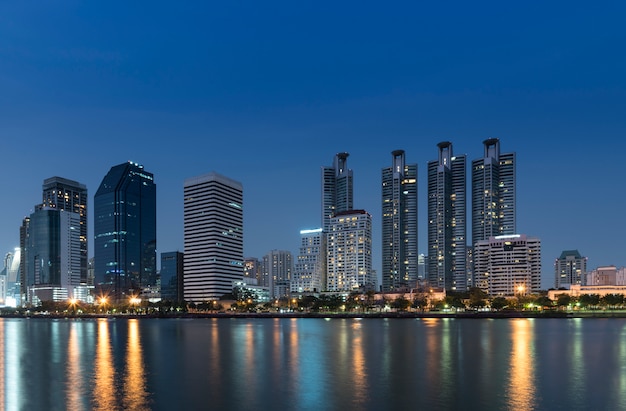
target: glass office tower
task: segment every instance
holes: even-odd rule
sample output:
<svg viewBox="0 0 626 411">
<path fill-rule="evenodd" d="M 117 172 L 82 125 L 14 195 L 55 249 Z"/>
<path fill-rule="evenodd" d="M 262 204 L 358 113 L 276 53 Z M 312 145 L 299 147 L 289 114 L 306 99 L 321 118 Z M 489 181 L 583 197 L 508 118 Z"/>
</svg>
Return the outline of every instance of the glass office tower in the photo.
<svg viewBox="0 0 626 411">
<path fill-rule="evenodd" d="M 87 283 L 88 253 L 88 245 L 87 210 L 88 194 L 86 186 L 75 181 L 55 176 L 44 180 L 42 188 L 43 192 L 42 204 L 46 207 L 55 208 L 59 210 L 68 211 L 79 214 L 80 218 L 79 228 L 80 240 L 80 282 L 84 284 Z"/>
<path fill-rule="evenodd" d="M 111 296 L 117 301 L 121 301 L 131 296 L 139 296 L 144 290 L 156 287 L 156 187 L 152 174 L 144 170 L 143 166 L 132 162 L 128 162 L 112 167 L 103 179 L 94 197 L 94 261 L 96 292 Z"/>
</svg>

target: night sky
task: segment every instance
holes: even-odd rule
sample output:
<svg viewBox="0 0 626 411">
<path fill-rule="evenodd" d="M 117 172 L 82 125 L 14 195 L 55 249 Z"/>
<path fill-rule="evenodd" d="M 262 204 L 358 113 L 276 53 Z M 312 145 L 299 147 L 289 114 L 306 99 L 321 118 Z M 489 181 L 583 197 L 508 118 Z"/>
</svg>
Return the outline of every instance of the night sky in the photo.
<svg viewBox="0 0 626 411">
<path fill-rule="evenodd" d="M 271 249 L 286 249 L 298 254 L 299 230 L 321 226 L 321 167 L 331 165 L 336 152 L 349 151 L 348 165 L 354 172 L 355 208 L 369 210 L 374 220 L 374 266 L 380 276 L 381 169 L 391 165 L 391 150 L 405 149 L 407 162 L 419 164 L 419 251 L 426 253 L 426 163 L 437 158 L 437 142 L 452 141 L 455 154 L 467 154 L 469 162 L 483 155 L 482 140 L 500 137 L 502 152 L 517 152 L 517 232 L 542 239 L 543 288 L 553 287 L 553 263 L 563 250 L 576 249 L 589 258 L 589 269 L 604 265 L 626 266 L 626 191 L 624 187 L 626 140 L 626 2 L 397 2 L 387 3 L 366 1 L 168 2 L 9 1 L 0 3 L 0 119 L 1 163 L 0 254 L 19 245 L 19 225 L 41 199 L 42 180 L 56 175 L 81 182 L 89 188 L 90 257 L 93 249 L 92 197 L 111 166 L 130 160 L 141 164 L 156 177 L 158 206 L 158 252 L 183 250 L 183 185 L 184 179 L 214 171 L 242 182 L 244 189 L 244 255 L 260 258 Z"/>
</svg>

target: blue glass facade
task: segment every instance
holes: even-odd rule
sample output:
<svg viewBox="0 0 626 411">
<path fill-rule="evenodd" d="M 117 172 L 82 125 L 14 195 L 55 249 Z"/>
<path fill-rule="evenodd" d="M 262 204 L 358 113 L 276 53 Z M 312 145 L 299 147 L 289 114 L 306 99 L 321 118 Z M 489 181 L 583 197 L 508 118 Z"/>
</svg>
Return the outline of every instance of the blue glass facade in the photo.
<svg viewBox="0 0 626 411">
<path fill-rule="evenodd" d="M 161 288 L 161 299 L 174 302 L 183 302 L 183 259 L 184 253 L 176 251 L 174 252 L 169 252 L 161 253 L 161 268 L 160 272 Z"/>
<path fill-rule="evenodd" d="M 141 294 L 146 288 L 155 287 L 157 278 L 156 265 L 156 187 L 152 174 L 144 170 L 143 166 L 130 162 L 112 167 L 101 183 L 94 197 L 94 264 L 96 292 L 104 295 L 108 295 L 120 301 L 130 296 Z"/>
</svg>

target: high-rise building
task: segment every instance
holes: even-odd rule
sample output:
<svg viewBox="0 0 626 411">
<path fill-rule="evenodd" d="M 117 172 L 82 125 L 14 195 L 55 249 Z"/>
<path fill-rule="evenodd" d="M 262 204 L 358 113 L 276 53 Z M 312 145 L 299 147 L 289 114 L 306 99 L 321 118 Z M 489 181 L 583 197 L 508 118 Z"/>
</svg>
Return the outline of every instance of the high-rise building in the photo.
<svg viewBox="0 0 626 411">
<path fill-rule="evenodd" d="M 272 250 L 263 257 L 263 272 L 262 277 L 266 279 L 267 285 L 270 291 L 270 297 L 275 298 L 286 297 L 290 295 L 293 266 L 293 260 L 291 252 L 284 250 Z"/>
<path fill-rule="evenodd" d="M 559 288 L 564 287 L 568 288 L 572 285 L 586 285 L 587 258 L 580 255 L 579 250 L 566 250 L 561 253 L 560 257 L 555 260 L 555 288 Z"/>
<path fill-rule="evenodd" d="M 373 289 L 376 283 L 373 278 L 372 261 L 372 222 L 371 215 L 364 210 L 348 210 L 348 211 L 336 213 L 334 217 L 330 219 L 329 231 L 327 235 L 327 283 L 326 290 L 331 291 L 353 291 Z"/>
<path fill-rule="evenodd" d="M 27 259 L 26 254 L 28 242 L 28 236 L 30 224 L 30 217 L 25 217 L 23 220 L 19 230 L 20 238 L 20 249 L 21 251 L 20 256 L 19 277 L 19 281 L 20 297 L 16 303 L 19 307 L 26 303 L 26 298 L 28 293 L 27 286 L 27 278 L 26 265 Z"/>
<path fill-rule="evenodd" d="M 161 266 L 160 273 L 161 295 L 161 299 L 173 302 L 179 303 L 184 300 L 183 285 L 183 273 L 184 253 L 177 251 L 161 253 Z"/>
<path fill-rule="evenodd" d="M 295 264 L 291 288 L 291 293 L 312 293 L 324 291 L 326 286 L 326 246 L 322 228 L 316 229 L 300 230 L 301 241 L 298 255 Z"/>
<path fill-rule="evenodd" d="M 254 257 L 248 257 L 244 259 L 244 269 L 243 273 L 244 279 L 247 279 L 247 284 L 252 284 L 256 285 L 263 286 L 261 279 L 262 275 L 262 265 L 258 258 Z M 268 286 L 264 285 L 266 287 Z"/>
<path fill-rule="evenodd" d="M 43 206 L 38 208 L 30 216 L 30 221 L 26 241 L 26 279 L 27 299 L 29 303 L 37 305 L 42 301 L 64 301 L 69 298 L 78 298 L 76 290 L 80 285 L 81 263 L 80 214 Z"/>
<path fill-rule="evenodd" d="M 516 173 L 515 169 L 516 159 L 515 153 L 500 154 L 500 140 L 494 137 L 483 141 L 484 149 L 484 154 L 483 158 L 472 161 L 472 247 L 477 242 L 494 236 L 516 234 Z"/>
<path fill-rule="evenodd" d="M 20 299 L 20 289 L 19 276 L 21 257 L 21 249 L 17 246 L 13 253 L 7 253 L 4 260 L 4 267 L 3 271 L 4 277 L 4 284 L 3 291 L 1 295 L 3 300 L 2 304 L 11 307 L 16 307 Z"/>
<path fill-rule="evenodd" d="M 152 294 L 157 285 L 156 254 L 156 187 L 153 174 L 146 171 L 143 166 L 132 162 L 128 162 L 112 167 L 102 181 L 94 197 L 94 267 L 97 294 L 107 295 L 117 301 L 122 301 L 129 297 Z"/>
<path fill-rule="evenodd" d="M 335 155 L 333 166 L 329 167 L 322 167 L 322 227 L 325 233 L 328 231 L 330 220 L 336 213 L 347 211 L 353 209 L 353 174 L 352 170 L 347 168 L 347 163 L 348 153 L 344 152 Z"/>
<path fill-rule="evenodd" d="M 417 287 L 418 273 L 417 193 L 417 164 L 406 164 L 404 150 L 394 150 L 392 154 L 392 166 L 382 170 L 382 288 L 385 293 Z"/>
<path fill-rule="evenodd" d="M 541 241 L 537 238 L 517 234 L 491 237 L 477 242 L 474 247 L 474 257 L 476 286 L 486 292 L 491 296 L 511 296 L 539 291 L 541 287 Z"/>
<path fill-rule="evenodd" d="M 233 281 L 243 280 L 243 188 L 241 183 L 219 174 L 212 172 L 205 175 L 185 179 L 184 186 L 184 294 L 186 301 L 201 302 L 216 300 L 226 294 L 232 293 Z"/>
<path fill-rule="evenodd" d="M 466 251 L 467 219 L 466 180 L 466 155 L 454 156 L 451 142 L 440 142 L 438 146 L 438 160 L 428 162 L 428 200 L 427 204 L 428 222 L 428 261 L 427 268 L 430 286 L 452 290 L 462 291 L 467 289 Z"/>
<path fill-rule="evenodd" d="M 43 206 L 71 212 L 79 214 L 80 218 L 79 230 L 80 238 L 80 282 L 86 285 L 88 281 L 87 268 L 88 270 L 88 241 L 87 210 L 88 194 L 86 186 L 75 181 L 55 176 L 44 180 L 42 188 L 43 190 L 43 197 L 42 202 Z"/>
</svg>

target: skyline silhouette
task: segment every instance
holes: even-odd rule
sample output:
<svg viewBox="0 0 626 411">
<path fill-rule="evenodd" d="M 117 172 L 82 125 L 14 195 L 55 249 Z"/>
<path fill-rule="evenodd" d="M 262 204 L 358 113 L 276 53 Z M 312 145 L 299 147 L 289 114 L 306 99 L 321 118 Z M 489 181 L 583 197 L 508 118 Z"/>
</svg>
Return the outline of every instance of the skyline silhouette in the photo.
<svg viewBox="0 0 626 411">
<path fill-rule="evenodd" d="M 480 6 L 458 2 L 451 5 L 399 3 L 390 8 L 371 2 L 333 4 L 276 2 L 269 4 L 210 4 L 153 2 L 149 4 L 58 4 L 43 2 L 34 7 L 24 2 L 0 5 L 0 130 L 3 158 L 0 188 L 7 196 L 0 214 L 0 253 L 7 253 L 19 244 L 20 223 L 41 200 L 43 180 L 57 175 L 88 186 L 89 256 L 93 256 L 93 196 L 110 166 L 134 160 L 154 175 L 157 189 L 157 252 L 182 251 L 183 182 L 187 178 L 215 171 L 244 184 L 244 255 L 259 258 L 272 249 L 286 249 L 297 255 L 300 229 L 321 227 L 321 167 L 330 165 L 336 152 L 349 152 L 348 167 L 354 171 L 354 207 L 367 210 L 373 217 L 373 265 L 380 276 L 381 169 L 390 166 L 392 150 L 405 149 L 407 162 L 418 164 L 418 252 L 426 254 L 426 164 L 437 157 L 437 142 L 452 141 L 455 154 L 466 154 L 470 160 L 481 157 L 483 139 L 499 137 L 503 152 L 517 153 L 517 225 L 519 233 L 537 237 L 542 241 L 542 287 L 553 287 L 553 261 L 565 250 L 575 249 L 588 258 L 588 269 L 604 265 L 626 266 L 624 202 L 622 154 L 625 150 L 626 56 L 619 51 L 626 38 L 620 19 L 626 11 L 625 4 L 600 4 L 591 9 L 582 3 L 523 4 L 486 3 Z"/>
</svg>

